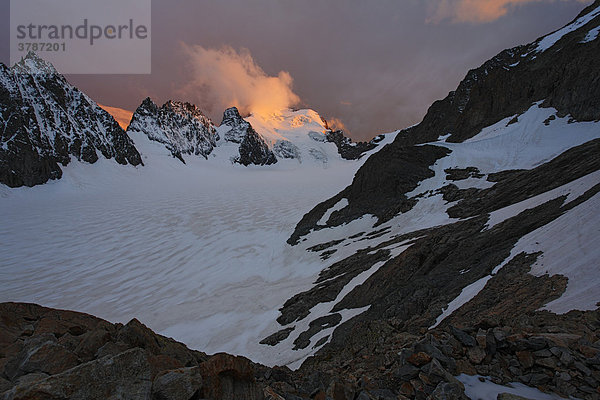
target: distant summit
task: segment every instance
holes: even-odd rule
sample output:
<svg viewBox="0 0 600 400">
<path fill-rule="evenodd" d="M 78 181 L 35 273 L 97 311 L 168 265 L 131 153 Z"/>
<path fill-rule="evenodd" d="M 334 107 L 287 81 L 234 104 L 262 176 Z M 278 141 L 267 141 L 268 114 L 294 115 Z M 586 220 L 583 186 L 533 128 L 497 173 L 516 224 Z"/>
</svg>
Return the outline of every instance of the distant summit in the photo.
<svg viewBox="0 0 600 400">
<path fill-rule="evenodd" d="M 128 134 L 139 132 L 147 135 L 149 139 L 163 144 L 173 155 L 184 162 L 183 155 L 193 155 L 207 158 L 215 148 L 218 136 L 211 120 L 207 117 L 195 106 L 188 103 L 169 101 L 159 108 L 150 98 L 146 98 L 133 114 L 132 120 L 127 130 Z"/>
</svg>

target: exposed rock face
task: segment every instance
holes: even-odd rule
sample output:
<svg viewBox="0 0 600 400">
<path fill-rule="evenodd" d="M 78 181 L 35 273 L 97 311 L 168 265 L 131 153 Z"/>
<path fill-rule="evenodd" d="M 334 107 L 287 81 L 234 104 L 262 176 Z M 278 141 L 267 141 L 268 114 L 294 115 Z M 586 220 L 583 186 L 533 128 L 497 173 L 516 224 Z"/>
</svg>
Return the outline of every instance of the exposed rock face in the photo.
<svg viewBox="0 0 600 400">
<path fill-rule="evenodd" d="M 599 19 L 595 18 L 583 27 L 565 35 L 546 51 L 537 51 L 539 40 L 531 44 L 505 50 L 478 68 L 470 71 L 455 91 L 450 93 L 446 98 L 433 104 L 421 124 L 408 130 L 409 142 L 425 142 L 434 141 L 440 136 L 450 134 L 449 142 L 461 142 L 475 135 L 483 128 L 491 125 L 507 117 L 525 111 L 533 103 L 544 99 L 544 106 L 557 108 L 561 115 L 571 114 L 578 121 L 592 121 L 600 119 L 600 101 L 597 94 L 600 89 L 599 71 L 600 61 L 598 54 L 600 44 L 598 40 L 582 43 L 588 32 L 600 24 Z M 600 5 L 597 1 L 581 12 L 581 16 L 589 13 Z"/>
<path fill-rule="evenodd" d="M 252 164 L 255 165 L 269 165 L 277 163 L 277 159 L 266 143 L 254 129 L 250 128 L 240 146 L 239 151 L 239 157 L 234 161 L 240 164 L 247 166 Z"/>
<path fill-rule="evenodd" d="M 326 139 L 330 142 L 335 143 L 338 149 L 338 152 L 343 159 L 354 160 L 361 158 L 365 153 L 377 147 L 379 143 L 383 140 L 383 136 L 378 136 L 368 142 L 363 142 L 353 143 L 350 138 L 346 137 L 341 129 L 334 131 L 329 131 L 326 135 Z"/>
<path fill-rule="evenodd" d="M 59 179 L 62 175 L 61 165 L 66 166 L 73 156 L 78 160 L 94 164 L 100 155 L 108 159 L 114 159 L 120 164 L 142 165 L 141 158 L 133 143 L 114 118 L 84 94 L 65 80 L 52 66 L 31 52 L 11 69 L 0 63 L 0 123 L 3 127 L 0 137 L 0 182 L 12 187 L 41 185 L 51 179 Z"/>
<path fill-rule="evenodd" d="M 196 106 L 189 103 L 169 101 L 159 108 L 150 98 L 146 98 L 135 112 L 127 131 L 131 133 L 138 132 L 146 134 L 149 139 L 163 144 L 173 155 L 184 162 L 182 155 L 194 155 L 206 158 L 214 149 L 218 136 L 212 121 L 201 112 Z"/>
<path fill-rule="evenodd" d="M 224 134 L 225 140 L 235 143 L 240 143 L 239 150 L 239 156 L 235 158 L 234 162 L 241 164 L 245 166 L 252 165 L 269 165 L 277 163 L 277 159 L 275 155 L 264 140 L 252 127 L 248 122 L 243 119 L 236 108 L 233 107 L 226 110 L 224 114 L 221 126 L 225 126 L 230 129 Z"/>
<path fill-rule="evenodd" d="M 231 107 L 224 111 L 222 122 L 221 121 L 221 126 L 226 126 L 230 127 L 228 132 L 224 134 L 224 140 L 235 143 L 242 143 L 242 142 L 246 136 L 247 131 L 251 127 L 249 123 L 243 119 L 239 113 L 238 109 L 235 107 Z"/>
<path fill-rule="evenodd" d="M 389 145 L 379 151 L 377 156 L 371 157 L 365 162 L 354 178 L 353 183 L 336 196 L 318 205 L 303 217 L 296 227 L 288 243 L 297 244 L 301 237 L 313 230 L 318 230 L 327 227 L 316 224 L 326 212 L 343 198 L 347 199 L 349 203 L 347 207 L 333 213 L 327 222 L 327 226 L 338 226 L 358 218 L 367 213 L 377 216 L 380 222 L 385 222 L 400 212 L 405 212 L 411 209 L 416 203 L 414 199 L 409 199 L 405 194 L 416 188 L 419 182 L 434 175 L 433 171 L 430 167 L 439 159 L 450 153 L 448 149 L 436 146 L 400 147 Z"/>
</svg>

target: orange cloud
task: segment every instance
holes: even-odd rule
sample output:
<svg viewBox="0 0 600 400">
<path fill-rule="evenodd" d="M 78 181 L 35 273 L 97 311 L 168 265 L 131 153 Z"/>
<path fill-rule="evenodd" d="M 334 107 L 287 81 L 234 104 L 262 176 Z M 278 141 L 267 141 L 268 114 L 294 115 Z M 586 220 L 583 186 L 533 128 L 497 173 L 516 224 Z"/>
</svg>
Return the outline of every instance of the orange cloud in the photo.
<svg viewBox="0 0 600 400">
<path fill-rule="evenodd" d="M 553 2 L 557 0 L 440 0 L 430 9 L 430 16 L 427 21 L 431 23 L 438 23 L 445 20 L 449 20 L 455 23 L 484 23 L 493 21 L 507 14 L 511 9 L 524 4 L 536 2 Z M 558 0 L 561 1 L 577 1 L 581 3 L 586 3 L 590 0 Z"/>
<path fill-rule="evenodd" d="M 190 46 L 183 44 L 183 50 L 188 58 L 191 69 L 191 75 L 186 85 L 181 89 L 182 95 L 199 105 L 205 110 L 209 111 L 213 110 L 220 112 L 228 107 L 236 106 L 243 115 L 252 113 L 267 118 L 299 103 L 301 99 L 292 91 L 293 79 L 287 71 L 280 71 L 277 76 L 270 76 L 255 62 L 248 49 L 241 49 L 239 52 L 228 46 L 217 49 L 208 49 L 198 45 Z"/>
<path fill-rule="evenodd" d="M 113 116 L 113 117 L 119 124 L 124 130 L 126 130 L 130 122 L 134 112 L 123 109 L 114 107 L 112 107 L 103 105 L 98 103 L 98 106 L 106 111 Z"/>
<path fill-rule="evenodd" d="M 343 122 L 338 118 L 332 117 L 328 117 L 327 120 L 328 127 L 332 130 L 341 130 L 348 134 L 348 132 L 347 128 Z"/>
</svg>

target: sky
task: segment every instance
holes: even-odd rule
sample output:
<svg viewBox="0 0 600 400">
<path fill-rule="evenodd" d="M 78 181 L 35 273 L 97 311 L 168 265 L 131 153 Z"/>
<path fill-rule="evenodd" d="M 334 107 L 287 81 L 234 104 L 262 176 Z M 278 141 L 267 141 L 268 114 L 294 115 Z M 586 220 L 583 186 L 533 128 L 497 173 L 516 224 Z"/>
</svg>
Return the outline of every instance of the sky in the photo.
<svg viewBox="0 0 600 400">
<path fill-rule="evenodd" d="M 193 102 L 218 124 L 226 107 L 237 105 L 243 113 L 270 114 L 282 108 L 313 108 L 333 126 L 343 128 L 354 140 L 367 140 L 380 133 L 401 129 L 419 122 L 433 101 L 443 98 L 458 85 L 469 69 L 477 67 L 503 49 L 530 42 L 570 22 L 592 0 L 243 0 L 152 0 L 152 73 L 148 75 L 68 75 L 67 79 L 102 105 L 133 111 L 148 96 L 161 105 L 169 99 Z M 9 0 L 0 0 L 0 14 L 5 18 L 1 28 L 0 61 L 9 64 L 8 39 Z"/>
</svg>

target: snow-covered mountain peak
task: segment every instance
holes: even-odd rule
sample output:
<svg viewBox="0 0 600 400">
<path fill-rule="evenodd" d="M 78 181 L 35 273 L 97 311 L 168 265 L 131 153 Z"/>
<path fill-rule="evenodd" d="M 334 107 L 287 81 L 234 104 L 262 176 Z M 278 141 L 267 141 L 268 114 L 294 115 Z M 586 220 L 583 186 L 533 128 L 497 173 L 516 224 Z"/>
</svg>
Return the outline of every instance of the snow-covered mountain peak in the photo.
<svg viewBox="0 0 600 400">
<path fill-rule="evenodd" d="M 237 107 L 230 107 L 224 111 L 222 120 L 221 125 L 234 126 L 240 125 L 246 123 L 246 122 L 240 114 Z"/>
<path fill-rule="evenodd" d="M 170 101 L 158 108 L 151 99 L 146 99 L 136 111 L 128 130 L 136 142 L 144 139 L 136 134 L 141 133 L 152 141 L 161 143 L 176 157 L 185 162 L 185 155 L 200 155 L 212 161 L 250 165 L 271 165 L 284 160 L 292 167 L 302 164 L 314 164 L 320 166 L 329 166 L 333 162 L 357 159 L 377 146 L 381 138 L 367 143 L 355 144 L 340 131 L 333 132 L 329 129 L 325 120 L 314 110 L 283 110 L 268 117 L 254 115 L 244 118 L 236 107 L 230 107 L 224 111 L 222 122 L 218 127 L 193 104 Z M 199 151 L 194 150 L 193 137 L 179 134 L 184 126 L 199 124 L 211 132 L 205 150 Z"/>
<path fill-rule="evenodd" d="M 199 108 L 189 103 L 179 102 L 170 100 L 159 108 L 150 98 L 146 98 L 135 112 L 127 131 L 130 135 L 144 134 L 152 141 L 161 143 L 176 157 L 183 161 L 183 154 L 192 154 L 206 158 L 213 150 L 216 145 L 218 135 L 211 120 L 201 112 Z"/>
<path fill-rule="evenodd" d="M 178 114 L 183 115 L 189 116 L 196 119 L 205 120 L 209 119 L 197 106 L 188 102 L 183 102 L 177 101 L 169 100 L 165 103 L 164 108 Z"/>
<path fill-rule="evenodd" d="M 260 134 L 270 146 L 274 146 L 275 143 L 282 140 L 286 140 L 294 142 L 298 141 L 302 142 L 308 138 L 316 141 L 327 142 L 326 134 L 329 130 L 323 119 L 318 113 L 311 109 L 293 110 L 288 109 L 272 115 L 267 118 L 257 114 L 253 114 L 247 118 L 250 123 Z"/>
<path fill-rule="evenodd" d="M 40 57 L 34 52 L 30 52 L 11 68 L 15 73 L 32 75 L 35 74 L 43 74 L 56 75 L 59 73 L 51 63 L 46 61 Z"/>
<path fill-rule="evenodd" d="M 11 68 L 1 65 L 0 72 L 0 123 L 3 132 L 0 136 L 0 182 L 12 187 L 37 185 L 62 176 L 62 170 L 59 164 L 66 166 L 74 156 L 78 160 L 94 164 L 101 154 L 106 159 L 114 158 L 119 164 L 141 165 L 141 157 L 132 142 L 111 115 L 101 108 L 91 99 L 72 85 L 50 64 L 33 53 L 29 53 L 25 58 Z"/>
</svg>

